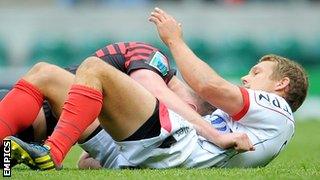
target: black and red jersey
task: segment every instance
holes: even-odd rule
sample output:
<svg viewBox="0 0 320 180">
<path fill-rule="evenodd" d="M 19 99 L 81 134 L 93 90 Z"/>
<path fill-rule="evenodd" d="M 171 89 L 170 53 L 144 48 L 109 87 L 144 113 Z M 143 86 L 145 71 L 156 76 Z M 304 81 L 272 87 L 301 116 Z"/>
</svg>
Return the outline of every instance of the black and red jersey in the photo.
<svg viewBox="0 0 320 180">
<path fill-rule="evenodd" d="M 96 51 L 92 56 L 98 57 L 116 68 L 121 71 L 129 75 L 132 72 L 139 69 L 148 69 L 157 73 L 163 78 L 166 83 L 169 82 L 175 73 L 175 70 L 171 69 L 169 63 L 168 59 L 161 51 L 154 47 L 145 43 L 139 42 L 120 42 L 118 43 L 110 44 Z M 51 135 L 56 124 L 58 120 L 55 116 L 51 111 L 51 106 L 46 100 L 43 105 L 43 108 L 45 115 L 47 127 L 47 136 Z M 34 137 L 33 127 L 31 126 L 15 136 L 27 142 L 32 142 L 36 141 Z M 79 66 L 69 67 L 65 69 L 74 74 Z M 0 91 L 0 101 L 5 95 L 9 90 Z"/>
<path fill-rule="evenodd" d="M 132 72 L 139 69 L 148 69 L 157 73 L 163 78 L 167 84 L 176 72 L 175 70 L 170 68 L 169 61 L 167 57 L 158 49 L 148 44 L 141 42 L 120 42 L 118 43 L 110 44 L 96 51 L 92 56 L 98 57 L 109 64 L 128 75 Z M 74 74 L 78 66 L 77 67 L 65 68 Z"/>
<path fill-rule="evenodd" d="M 175 71 L 170 69 L 169 60 L 161 51 L 154 47 L 148 44 L 141 42 L 121 42 L 117 43 L 111 44 L 95 52 L 94 55 L 100 58 L 128 75 L 135 70 L 140 69 L 148 69 L 153 71 L 157 73 L 167 82 L 170 80 L 175 73 Z"/>
</svg>

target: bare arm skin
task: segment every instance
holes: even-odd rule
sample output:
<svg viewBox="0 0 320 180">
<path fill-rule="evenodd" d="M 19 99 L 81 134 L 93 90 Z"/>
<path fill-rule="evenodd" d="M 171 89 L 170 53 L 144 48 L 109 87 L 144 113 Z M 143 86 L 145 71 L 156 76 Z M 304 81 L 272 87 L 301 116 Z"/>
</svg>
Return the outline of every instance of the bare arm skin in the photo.
<svg viewBox="0 0 320 180">
<path fill-rule="evenodd" d="M 242 95 L 238 87 L 232 84 L 225 80 L 221 77 L 212 69 L 204 62 L 198 58 L 186 44 L 182 37 L 182 30 L 180 24 L 178 24 L 174 18 L 162 10 L 157 7 L 152 13 L 149 19 L 150 21 L 154 22 L 157 27 L 160 36 L 162 40 L 169 48 L 172 53 L 175 60 L 183 77 L 190 86 L 193 89 L 203 98 L 218 108 L 221 109 L 230 115 L 233 115 L 237 113 L 241 110 L 243 103 Z M 194 74 L 198 74 L 195 77 Z"/>
<path fill-rule="evenodd" d="M 182 37 L 182 32 L 181 25 L 171 16 L 159 8 L 155 8 L 150 17 L 149 16 L 149 21 L 153 22 L 156 26 L 160 37 L 164 43 L 168 46 L 172 54 L 183 77 L 192 89 L 196 91 L 204 100 L 206 100 L 216 107 L 224 111 L 230 115 L 234 115 L 242 109 L 243 103 L 242 95 L 239 88 L 225 80 L 221 77 L 203 61 L 197 57 L 185 43 Z M 251 142 L 245 133 L 241 133 L 238 137 L 236 133 L 227 134 L 220 139 L 218 143 L 214 141 L 216 134 L 210 134 L 209 131 L 214 132 L 208 128 L 197 133 L 202 135 L 205 134 L 205 138 L 223 148 L 229 147 L 233 147 L 239 151 L 243 147 L 248 148 L 245 150 L 255 150 Z M 196 126 L 197 131 L 199 130 Z"/>
<path fill-rule="evenodd" d="M 222 148 L 229 148 L 233 147 L 240 151 L 244 151 L 251 150 L 253 147 L 246 134 L 240 133 L 234 133 L 227 135 L 223 135 L 206 121 L 185 102 L 180 99 L 175 93 L 170 90 L 160 76 L 154 72 L 147 70 L 142 69 L 131 73 L 130 77 L 132 78 L 140 84 L 169 108 L 179 114 L 193 125 L 196 130 L 198 134 L 204 137 L 208 140 Z M 242 141 L 238 144 L 236 143 Z"/>
<path fill-rule="evenodd" d="M 146 69 L 137 70 L 130 74 L 130 77 L 139 83 L 168 107 L 190 121 L 196 129 L 199 134 L 205 137 L 209 140 L 223 148 L 233 147 L 240 152 L 248 151 L 252 146 L 252 145 L 248 143 L 248 137 L 244 134 L 238 133 L 226 134 L 222 135 L 212 126 L 207 122 L 203 120 L 201 116 L 197 113 L 185 102 L 178 97 L 175 93 L 171 91 L 160 76 L 154 72 Z M 78 163 L 78 169 L 100 169 L 101 167 L 98 161 L 94 159 L 87 153 L 83 152 L 80 157 Z M 243 143 L 236 143 L 236 141 L 240 141 Z"/>
</svg>

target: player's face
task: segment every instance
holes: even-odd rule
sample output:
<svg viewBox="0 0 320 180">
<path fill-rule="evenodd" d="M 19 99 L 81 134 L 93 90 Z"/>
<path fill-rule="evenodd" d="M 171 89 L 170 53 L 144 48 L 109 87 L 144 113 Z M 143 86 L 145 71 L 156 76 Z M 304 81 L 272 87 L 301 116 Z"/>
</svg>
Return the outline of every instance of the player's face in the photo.
<svg viewBox="0 0 320 180">
<path fill-rule="evenodd" d="M 277 81 L 273 80 L 270 78 L 273 72 L 273 69 L 276 64 L 276 62 L 270 61 L 264 61 L 259 63 L 253 67 L 251 69 L 247 75 L 241 78 L 244 87 L 249 88 L 255 90 L 262 90 L 268 92 L 275 92 L 275 88 L 277 83 Z"/>
</svg>

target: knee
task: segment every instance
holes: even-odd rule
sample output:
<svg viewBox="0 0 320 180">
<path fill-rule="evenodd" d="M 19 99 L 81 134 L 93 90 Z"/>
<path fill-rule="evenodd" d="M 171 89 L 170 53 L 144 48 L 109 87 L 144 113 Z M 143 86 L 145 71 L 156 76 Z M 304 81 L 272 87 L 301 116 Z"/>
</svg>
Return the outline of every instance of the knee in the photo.
<svg viewBox="0 0 320 180">
<path fill-rule="evenodd" d="M 36 64 L 30 69 L 30 71 L 23 77 L 27 80 L 28 80 L 36 85 L 40 86 L 43 85 L 48 85 L 53 82 L 57 80 L 60 68 L 57 66 L 44 62 L 40 62 Z"/>
<path fill-rule="evenodd" d="M 94 75 L 98 75 L 104 72 L 106 67 L 111 66 L 100 59 L 96 57 L 89 57 L 83 61 L 79 67 L 76 74 L 78 75 L 79 74 Z"/>
<path fill-rule="evenodd" d="M 89 86 L 101 91 L 103 90 L 103 85 L 105 81 L 106 83 L 108 73 L 111 69 L 109 68 L 113 68 L 112 66 L 100 59 L 96 57 L 89 57 L 81 63 L 76 73 L 75 82 L 80 84 L 89 85 Z"/>
</svg>

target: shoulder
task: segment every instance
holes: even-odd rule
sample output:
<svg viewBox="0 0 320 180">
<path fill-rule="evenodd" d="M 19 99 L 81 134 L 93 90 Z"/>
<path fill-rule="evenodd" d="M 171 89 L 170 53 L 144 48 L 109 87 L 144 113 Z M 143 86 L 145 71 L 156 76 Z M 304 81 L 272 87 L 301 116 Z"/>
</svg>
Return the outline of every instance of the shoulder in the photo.
<svg viewBox="0 0 320 180">
<path fill-rule="evenodd" d="M 268 113 L 273 116 L 278 115 L 278 116 L 282 116 L 286 118 L 291 121 L 294 121 L 293 114 L 291 109 L 289 105 L 284 98 L 283 98 L 276 94 L 263 91 L 253 90 L 247 89 L 249 95 L 250 103 L 250 109 L 252 109 L 262 113 Z"/>
<path fill-rule="evenodd" d="M 263 91 L 241 88 L 241 93 L 242 91 L 244 101 L 243 106 L 243 110 L 234 116 L 231 116 L 230 119 L 232 121 L 237 121 L 242 124 L 258 126 L 267 125 L 267 124 L 273 127 L 282 127 L 282 125 L 294 124 L 294 119 L 292 111 L 285 99 L 273 93 Z"/>
</svg>

